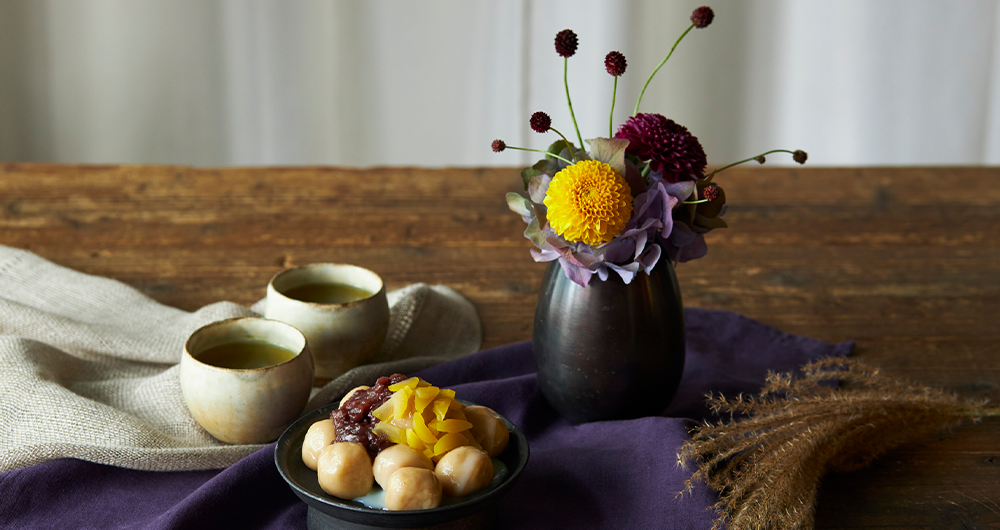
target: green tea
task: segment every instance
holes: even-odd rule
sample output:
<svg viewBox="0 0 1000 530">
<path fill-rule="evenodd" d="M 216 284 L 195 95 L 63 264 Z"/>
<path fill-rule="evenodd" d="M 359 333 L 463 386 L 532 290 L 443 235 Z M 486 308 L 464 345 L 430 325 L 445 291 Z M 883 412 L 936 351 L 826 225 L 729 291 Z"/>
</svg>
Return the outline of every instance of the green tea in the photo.
<svg viewBox="0 0 1000 530">
<path fill-rule="evenodd" d="M 233 369 L 249 369 L 265 367 L 283 363 L 295 357 L 297 353 L 273 344 L 259 341 L 239 342 L 221 344 L 207 349 L 199 354 L 196 358 L 203 363 L 219 367 Z"/>
<path fill-rule="evenodd" d="M 351 285 L 335 283 L 312 283 L 295 287 L 283 293 L 287 297 L 306 302 L 325 304 L 340 304 L 359 300 L 370 297 L 375 294 L 365 290 Z"/>
</svg>

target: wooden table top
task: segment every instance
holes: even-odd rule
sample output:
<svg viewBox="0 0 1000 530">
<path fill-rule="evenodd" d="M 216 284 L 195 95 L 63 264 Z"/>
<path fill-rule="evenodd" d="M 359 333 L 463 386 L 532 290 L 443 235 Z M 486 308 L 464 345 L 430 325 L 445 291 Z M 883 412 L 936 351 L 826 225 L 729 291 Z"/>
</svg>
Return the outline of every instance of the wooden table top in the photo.
<svg viewBox="0 0 1000 530">
<path fill-rule="evenodd" d="M 483 321 L 484 348 L 530 338 L 537 291 L 544 265 L 532 262 L 522 220 L 506 208 L 504 192 L 522 191 L 517 169 L 315 168 L 311 167 L 207 169 L 166 166 L 95 166 L 0 164 L 0 243 L 32 251 L 61 265 L 127 282 L 160 302 L 189 310 L 223 299 L 247 305 L 263 297 L 268 279 L 288 265 L 330 261 L 354 263 L 380 272 L 390 290 L 416 282 L 449 284 L 474 302 Z M 677 267 L 685 305 L 736 311 L 786 331 L 824 339 L 857 341 L 857 356 L 895 375 L 972 397 L 1000 400 L 1000 324 L 1000 168 L 764 168 L 732 168 L 715 179 L 727 189 L 729 229 L 711 232 L 707 257 Z M 821 488 L 816 525 L 821 528 L 999 528 L 1000 519 L 1000 419 L 989 418 L 976 425 L 969 422 L 924 443 L 907 445 L 885 456 L 871 468 L 851 474 L 827 476 Z"/>
</svg>

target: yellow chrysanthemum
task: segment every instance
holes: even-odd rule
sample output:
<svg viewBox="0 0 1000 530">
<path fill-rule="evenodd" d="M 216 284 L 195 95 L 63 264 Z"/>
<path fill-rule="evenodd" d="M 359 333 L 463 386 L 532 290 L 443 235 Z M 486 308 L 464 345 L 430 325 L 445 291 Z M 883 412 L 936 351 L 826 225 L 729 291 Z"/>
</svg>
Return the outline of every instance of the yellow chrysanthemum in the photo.
<svg viewBox="0 0 1000 530">
<path fill-rule="evenodd" d="M 575 163 L 563 169 L 556 174 L 549 185 L 544 202 L 547 209 L 547 218 L 554 231 L 569 241 L 581 241 L 592 246 L 609 241 L 623 230 L 632 213 L 632 198 L 630 188 L 619 172 L 608 164 L 598 161 L 589 160 Z"/>
</svg>

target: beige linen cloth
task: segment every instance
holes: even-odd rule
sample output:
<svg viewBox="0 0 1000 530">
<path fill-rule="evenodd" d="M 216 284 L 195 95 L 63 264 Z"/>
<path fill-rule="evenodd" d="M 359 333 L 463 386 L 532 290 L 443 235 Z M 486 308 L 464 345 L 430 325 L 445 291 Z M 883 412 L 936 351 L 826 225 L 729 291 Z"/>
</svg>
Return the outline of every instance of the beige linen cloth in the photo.
<svg viewBox="0 0 1000 530">
<path fill-rule="evenodd" d="M 259 449 L 264 445 L 226 445 L 212 438 L 191 416 L 182 397 L 178 376 L 180 356 L 187 337 L 199 327 L 217 320 L 263 313 L 263 301 L 250 308 L 227 302 L 213 303 L 192 313 L 159 304 L 129 286 L 110 279 L 83 274 L 51 263 L 27 251 L 0 246 L 0 472 L 65 457 L 142 470 L 193 470 L 225 467 Z M 388 294 L 391 315 L 387 343 L 372 363 L 352 370 L 315 392 L 306 408 L 307 412 L 341 397 L 347 390 L 393 372 L 410 372 L 476 351 L 482 342 L 480 324 L 474 305 L 447 287 L 415 284 Z"/>
</svg>

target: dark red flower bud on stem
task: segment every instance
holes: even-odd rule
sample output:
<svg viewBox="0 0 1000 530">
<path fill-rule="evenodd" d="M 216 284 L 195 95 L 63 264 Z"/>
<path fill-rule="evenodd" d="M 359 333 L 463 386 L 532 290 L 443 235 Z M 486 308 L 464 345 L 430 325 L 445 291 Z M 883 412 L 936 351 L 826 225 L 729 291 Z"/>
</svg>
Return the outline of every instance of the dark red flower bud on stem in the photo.
<svg viewBox="0 0 1000 530">
<path fill-rule="evenodd" d="M 697 28 L 704 28 L 711 24 L 714 18 L 714 12 L 709 6 L 701 6 L 693 11 L 691 18 L 693 25 Z"/>
<path fill-rule="evenodd" d="M 613 76 L 620 76 L 624 74 L 627 66 L 627 62 L 625 56 L 621 53 L 617 51 L 612 51 L 607 54 L 605 60 L 605 66 L 608 73 Z"/>
<path fill-rule="evenodd" d="M 529 122 L 532 130 L 538 133 L 546 133 L 551 127 L 551 118 L 544 112 L 539 111 L 532 114 Z"/>
<path fill-rule="evenodd" d="M 567 58 L 572 57 L 576 52 L 578 45 L 578 39 L 576 34 L 570 29 L 565 29 L 556 34 L 555 40 L 555 49 L 560 56 Z"/>
</svg>

